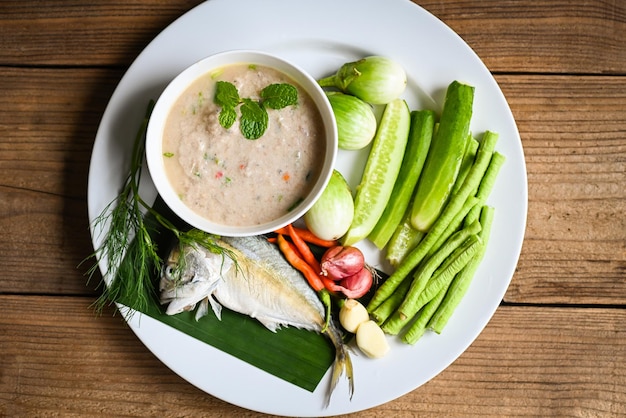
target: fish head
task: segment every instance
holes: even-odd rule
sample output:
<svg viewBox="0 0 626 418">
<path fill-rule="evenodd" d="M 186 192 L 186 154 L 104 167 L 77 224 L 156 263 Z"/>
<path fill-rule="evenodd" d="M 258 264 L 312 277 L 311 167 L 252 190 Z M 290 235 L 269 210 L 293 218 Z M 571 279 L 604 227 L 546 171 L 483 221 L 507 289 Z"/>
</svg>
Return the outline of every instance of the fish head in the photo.
<svg viewBox="0 0 626 418">
<path fill-rule="evenodd" d="M 171 315 L 195 308 L 196 304 L 212 294 L 222 280 L 224 272 L 232 266 L 233 262 L 229 257 L 214 253 L 201 247 L 189 245 L 181 246 L 176 245 L 170 252 L 161 270 L 159 289 L 161 304 L 168 304 L 166 314 Z"/>
</svg>

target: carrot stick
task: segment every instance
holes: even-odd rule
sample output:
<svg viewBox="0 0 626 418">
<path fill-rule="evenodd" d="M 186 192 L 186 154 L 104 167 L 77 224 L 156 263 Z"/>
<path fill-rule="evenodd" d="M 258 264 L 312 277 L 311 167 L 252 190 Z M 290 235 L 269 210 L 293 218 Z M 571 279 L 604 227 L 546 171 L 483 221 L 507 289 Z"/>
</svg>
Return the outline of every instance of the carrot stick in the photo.
<svg viewBox="0 0 626 418">
<path fill-rule="evenodd" d="M 292 225 L 292 227 L 296 232 L 304 241 L 323 247 L 329 248 L 335 246 L 338 242 L 335 240 L 325 240 L 318 237 L 311 232 L 307 229 L 301 228 L 296 227 Z M 287 226 L 274 231 L 279 234 L 289 235 Z"/>
</svg>

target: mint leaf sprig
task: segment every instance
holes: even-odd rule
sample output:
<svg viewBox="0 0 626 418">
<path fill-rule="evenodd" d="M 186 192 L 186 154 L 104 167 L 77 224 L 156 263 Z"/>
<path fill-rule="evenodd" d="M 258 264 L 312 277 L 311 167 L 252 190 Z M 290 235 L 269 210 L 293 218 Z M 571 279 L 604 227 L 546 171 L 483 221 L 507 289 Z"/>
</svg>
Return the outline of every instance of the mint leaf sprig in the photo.
<svg viewBox="0 0 626 418">
<path fill-rule="evenodd" d="M 249 98 L 241 98 L 235 85 L 226 81 L 217 81 L 214 99 L 214 103 L 221 107 L 220 113 L 218 119 L 220 125 L 226 129 L 230 128 L 234 123 L 237 117 L 236 107 L 241 105 L 240 130 L 242 134 L 246 139 L 255 140 L 261 137 L 267 129 L 269 121 L 269 117 L 266 108 L 279 110 L 288 106 L 297 104 L 298 97 L 297 90 L 293 85 L 286 83 L 282 83 L 270 84 L 260 91 L 260 100 L 257 101 Z"/>
</svg>

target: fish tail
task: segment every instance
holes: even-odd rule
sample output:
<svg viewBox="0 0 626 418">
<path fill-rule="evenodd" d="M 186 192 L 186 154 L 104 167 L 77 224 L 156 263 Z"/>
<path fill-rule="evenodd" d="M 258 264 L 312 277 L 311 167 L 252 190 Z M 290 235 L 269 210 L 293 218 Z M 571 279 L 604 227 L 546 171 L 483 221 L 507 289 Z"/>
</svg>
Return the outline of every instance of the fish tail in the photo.
<svg viewBox="0 0 626 418">
<path fill-rule="evenodd" d="M 348 347 L 344 344 L 341 333 L 338 329 L 331 325 L 326 332 L 336 349 L 335 360 L 332 369 L 330 385 L 326 398 L 325 407 L 329 406 L 332 394 L 336 387 L 341 376 L 345 374 L 349 383 L 349 390 L 350 400 L 352 400 L 354 390 L 353 367 Z"/>
</svg>

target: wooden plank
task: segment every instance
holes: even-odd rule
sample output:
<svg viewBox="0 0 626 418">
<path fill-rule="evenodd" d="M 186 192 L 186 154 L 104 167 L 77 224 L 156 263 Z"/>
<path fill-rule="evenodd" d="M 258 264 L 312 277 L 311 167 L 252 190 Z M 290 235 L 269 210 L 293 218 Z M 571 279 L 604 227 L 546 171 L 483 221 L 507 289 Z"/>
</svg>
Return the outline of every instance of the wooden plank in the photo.
<svg viewBox="0 0 626 418">
<path fill-rule="evenodd" d="M 119 71 L 107 69 L 29 69 L 1 68 L 0 74 L 0 149 L 0 258 L 3 269 L 3 279 L 0 283 L 0 292 L 51 293 L 83 294 L 92 292 L 98 278 L 90 288 L 86 287 L 85 268 L 76 269 L 80 262 L 92 252 L 88 228 L 86 199 L 89 162 L 97 128 L 109 98 L 121 76 Z"/>
<path fill-rule="evenodd" d="M 513 281 L 506 296 L 506 301 L 536 303 L 588 303 L 623 304 L 626 300 L 626 252 L 623 247 L 626 242 L 626 140 L 626 77 L 594 77 L 538 76 L 499 76 L 497 79 L 509 101 L 521 134 L 527 165 L 529 189 L 529 205 L 526 235 L 520 261 Z"/>
<path fill-rule="evenodd" d="M 128 66 L 145 46 L 169 24 L 202 1 L 194 0 L 172 2 L 154 1 L 128 1 L 110 0 L 87 3 L 79 0 L 72 0 L 60 2 L 8 0 L 0 3 L 0 44 L 4 45 L 0 53 L 0 65 L 115 65 Z"/>
<path fill-rule="evenodd" d="M 409 417 L 417 411 L 426 416 L 618 416 L 626 414 L 626 309 L 537 308 L 504 306 L 500 308 L 482 334 L 460 358 L 436 378 L 405 396 L 372 410 L 350 415 L 362 417 L 390 416 Z M 203 416 L 263 416 L 222 402 L 188 384 L 160 363 L 137 339 L 119 317 L 108 312 L 96 318 L 88 306 L 91 301 L 83 298 L 0 296 L 0 371 L 0 416 L 64 415 Z"/>
<path fill-rule="evenodd" d="M 626 3 L 615 1 L 558 0 L 530 1 L 470 0 L 466 1 L 422 1 L 418 3 L 450 26 L 473 48 L 493 72 L 587 73 L 624 73 L 626 69 L 626 51 L 623 47 L 626 33 Z"/>
<path fill-rule="evenodd" d="M 86 194 L 88 165 L 99 122 L 114 89 L 122 75 L 120 71 L 108 69 L 41 69 L 0 67 L 0 152 L 2 164 L 2 185 L 10 187 L 75 198 L 84 198 Z"/>
<path fill-rule="evenodd" d="M 492 417 L 515 416 L 596 416 L 617 417 L 626 414 L 626 344 L 620 340 L 626 331 L 623 321 L 626 317 L 625 309 L 589 309 L 567 308 L 500 307 L 484 331 L 469 349 L 450 367 L 434 380 L 400 400 L 398 407 L 390 406 L 390 410 L 429 411 L 426 416 L 487 416 Z"/>
<path fill-rule="evenodd" d="M 497 0 L 473 0 L 453 1 L 415 1 L 454 29 L 482 58 L 491 70 L 497 72 L 608 73 L 626 73 L 626 50 L 623 46 L 626 29 L 626 3 L 616 1 L 594 1 L 578 0 L 568 1 L 566 8 L 561 0 L 504 2 Z M 89 4 L 74 0 L 55 4 L 48 2 L 11 0 L 0 2 L 0 65 L 112 65 L 127 66 L 158 33 L 182 14 L 201 2 L 197 0 L 183 2 L 129 1 L 108 0 Z"/>
<path fill-rule="evenodd" d="M 626 236 L 626 147 L 626 78 L 613 76 L 557 77 L 534 75 L 500 75 L 497 79 L 510 103 L 522 137 L 529 176 L 529 211 L 526 237 L 520 262 L 506 299 L 511 302 L 580 303 L 623 304 L 626 297 L 626 254 L 623 248 Z M 0 89 L 5 92 L 0 98 L 0 203 L 2 210 L 0 243 L 4 270 L 0 291 L 8 292 L 80 294 L 86 292 L 84 272 L 75 268 L 91 249 L 87 228 L 86 190 L 89 159 L 98 124 L 107 102 L 121 76 L 121 71 L 105 69 L 25 69 L 3 68 L 0 72 Z M 37 283 L 35 288 L 25 277 Z"/>
</svg>

